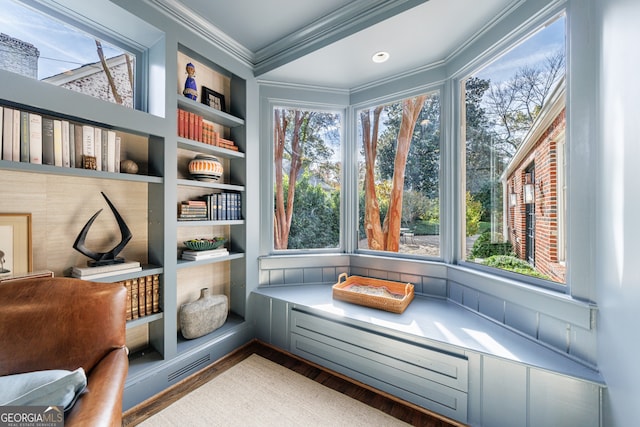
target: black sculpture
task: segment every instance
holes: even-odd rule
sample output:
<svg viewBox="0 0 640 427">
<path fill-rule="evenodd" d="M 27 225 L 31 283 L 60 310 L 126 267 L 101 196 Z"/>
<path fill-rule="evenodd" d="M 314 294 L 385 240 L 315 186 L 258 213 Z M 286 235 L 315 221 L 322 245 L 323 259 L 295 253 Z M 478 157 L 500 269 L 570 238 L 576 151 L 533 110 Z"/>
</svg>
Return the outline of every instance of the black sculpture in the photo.
<svg viewBox="0 0 640 427">
<path fill-rule="evenodd" d="M 98 266 L 115 264 L 125 262 L 124 258 L 116 257 L 132 238 L 132 234 L 123 219 L 114 206 L 104 193 L 101 192 L 112 211 L 118 223 L 122 237 L 120 243 L 108 252 L 102 253 L 97 253 L 90 250 L 85 246 L 85 240 L 90 227 L 98 216 L 102 211 L 102 209 L 95 213 L 85 225 L 76 239 L 74 243 L 73 248 L 94 260 L 86 262 L 91 267 Z"/>
</svg>

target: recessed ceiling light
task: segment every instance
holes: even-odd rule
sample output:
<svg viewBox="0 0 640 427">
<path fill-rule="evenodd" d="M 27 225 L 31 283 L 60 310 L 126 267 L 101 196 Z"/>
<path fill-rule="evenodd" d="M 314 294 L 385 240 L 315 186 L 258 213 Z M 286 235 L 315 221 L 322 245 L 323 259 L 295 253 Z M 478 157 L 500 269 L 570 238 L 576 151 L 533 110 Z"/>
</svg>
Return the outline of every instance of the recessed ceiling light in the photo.
<svg viewBox="0 0 640 427">
<path fill-rule="evenodd" d="M 373 62 L 378 63 L 382 63 L 388 60 L 390 55 L 389 54 L 388 52 L 381 51 L 376 53 L 372 56 L 372 58 Z"/>
</svg>

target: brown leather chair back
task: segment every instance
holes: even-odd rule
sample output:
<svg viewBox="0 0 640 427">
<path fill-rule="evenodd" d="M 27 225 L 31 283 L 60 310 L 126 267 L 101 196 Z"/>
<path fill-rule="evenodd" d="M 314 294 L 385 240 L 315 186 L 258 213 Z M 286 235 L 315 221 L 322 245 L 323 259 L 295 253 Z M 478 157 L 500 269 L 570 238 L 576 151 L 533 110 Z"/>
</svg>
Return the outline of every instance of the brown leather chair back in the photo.
<svg viewBox="0 0 640 427">
<path fill-rule="evenodd" d="M 83 366 L 87 374 L 111 349 L 125 347 L 125 315 L 126 289 L 122 284 L 90 282 L 71 278 L 60 277 L 31 279 L 0 284 L 0 375 L 5 375 L 47 369 L 62 369 L 73 370 Z"/>
</svg>

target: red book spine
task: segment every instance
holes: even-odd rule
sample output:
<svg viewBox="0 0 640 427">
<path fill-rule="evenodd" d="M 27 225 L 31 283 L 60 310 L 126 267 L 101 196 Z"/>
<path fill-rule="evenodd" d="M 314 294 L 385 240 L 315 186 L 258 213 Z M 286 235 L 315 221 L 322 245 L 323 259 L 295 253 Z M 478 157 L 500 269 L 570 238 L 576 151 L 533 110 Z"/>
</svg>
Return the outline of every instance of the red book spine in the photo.
<svg viewBox="0 0 640 427">
<path fill-rule="evenodd" d="M 189 115 L 188 136 L 189 139 L 194 140 L 195 138 L 195 114 L 190 112 L 187 114 Z"/>
<path fill-rule="evenodd" d="M 196 139 L 197 141 L 202 142 L 203 141 L 202 134 L 203 117 L 198 115 L 197 118 L 197 123 L 196 128 L 197 132 Z"/>
<path fill-rule="evenodd" d="M 178 136 L 181 137 L 185 137 L 185 113 L 187 113 L 183 110 L 179 109 L 178 112 Z"/>
</svg>

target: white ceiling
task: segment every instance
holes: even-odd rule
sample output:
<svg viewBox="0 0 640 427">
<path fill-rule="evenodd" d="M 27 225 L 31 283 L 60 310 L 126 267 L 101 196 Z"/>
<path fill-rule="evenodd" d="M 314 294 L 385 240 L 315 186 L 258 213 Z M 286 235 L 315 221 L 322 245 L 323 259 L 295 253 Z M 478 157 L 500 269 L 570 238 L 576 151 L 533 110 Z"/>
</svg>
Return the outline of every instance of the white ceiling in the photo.
<svg viewBox="0 0 640 427">
<path fill-rule="evenodd" d="M 394 0 L 388 1 L 372 0 L 152 0 L 187 20 L 198 21 L 206 27 L 207 34 L 216 34 L 251 64 L 259 78 L 265 80 L 346 89 L 353 89 L 419 68 L 442 64 L 474 37 L 506 13 L 518 0 Z M 380 49 L 389 52 L 390 58 L 386 63 L 376 64 L 371 61 L 371 56 Z"/>
</svg>

